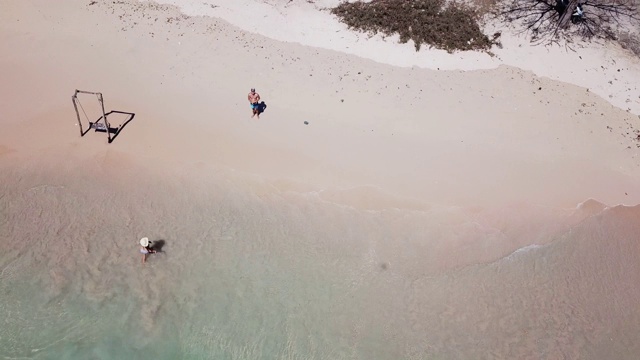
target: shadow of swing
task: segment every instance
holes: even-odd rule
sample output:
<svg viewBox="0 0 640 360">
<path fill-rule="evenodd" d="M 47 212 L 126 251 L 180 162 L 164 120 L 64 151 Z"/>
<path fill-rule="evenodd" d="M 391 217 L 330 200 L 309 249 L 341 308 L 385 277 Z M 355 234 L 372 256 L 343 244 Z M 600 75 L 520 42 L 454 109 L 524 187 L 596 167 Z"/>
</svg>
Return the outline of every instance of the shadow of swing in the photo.
<svg viewBox="0 0 640 360">
<path fill-rule="evenodd" d="M 82 138 L 91 128 L 96 132 L 103 132 L 107 134 L 108 139 L 108 143 L 112 143 L 128 123 L 132 121 L 135 116 L 134 113 L 113 110 L 106 113 L 102 93 L 85 91 L 76 89 L 72 97 L 72 101 L 74 107 L 81 136 Z M 97 103 L 93 103 L 93 113 L 97 112 L 102 115 L 96 121 L 91 122 L 85 108 L 80 101 L 79 95 L 88 96 L 96 96 Z M 81 111 L 88 125 L 86 131 L 84 128 L 81 113 Z M 110 123 L 118 124 L 118 127 L 111 127 Z M 88 108 L 90 113 L 92 113 L 91 108 Z"/>
<path fill-rule="evenodd" d="M 104 120 L 103 122 L 99 121 L 103 119 L 102 116 L 94 122 L 89 122 L 89 127 L 85 131 L 81 132 L 82 137 L 92 129 L 96 132 L 100 132 L 109 133 L 108 142 L 110 143 L 114 141 L 117 136 L 118 136 L 128 123 L 132 121 L 135 116 L 135 113 L 126 112 L 113 110 L 105 114 L 107 118 L 106 124 L 120 124 L 116 127 L 109 126 L 107 130 Z"/>
</svg>

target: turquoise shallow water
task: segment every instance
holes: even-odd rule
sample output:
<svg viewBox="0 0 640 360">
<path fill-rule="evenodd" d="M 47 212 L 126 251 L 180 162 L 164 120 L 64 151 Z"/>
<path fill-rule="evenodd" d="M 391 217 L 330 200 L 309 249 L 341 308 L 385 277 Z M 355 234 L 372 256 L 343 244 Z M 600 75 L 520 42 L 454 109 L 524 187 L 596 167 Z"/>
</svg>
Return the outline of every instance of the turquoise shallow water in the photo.
<svg viewBox="0 0 640 360">
<path fill-rule="evenodd" d="M 83 166 L 51 169 L 43 165 L 37 174 L 9 165 L 2 174 L 0 246 L 0 308 L 3 316 L 0 332 L 0 359 L 422 359 L 523 358 L 535 353 L 534 358 L 599 358 L 603 354 L 615 354 L 618 359 L 631 358 L 637 353 L 640 316 L 633 304 L 638 295 L 637 232 L 640 220 L 637 208 L 605 209 L 592 201 L 575 210 L 541 209 L 526 205 L 490 210 L 435 206 L 414 210 L 390 207 L 374 210 L 325 201 L 321 192 L 292 191 L 259 178 L 185 165 L 171 173 L 159 173 L 141 179 L 134 174 L 153 171 L 134 162 L 122 164 L 117 173 L 91 161 Z M 163 252 L 150 257 L 147 264 L 141 264 L 136 242 L 143 235 L 164 243 Z"/>
<path fill-rule="evenodd" d="M 2 309 L 8 316 L 0 339 L 5 356 L 11 358 L 167 358 L 351 358 L 360 341 L 371 341 L 371 351 L 384 344 L 375 330 L 351 337 L 345 333 L 356 319 L 363 324 L 368 321 L 357 304 L 365 300 L 357 290 L 375 276 L 375 266 L 363 265 L 370 245 L 367 238 L 349 230 L 349 223 L 355 227 L 368 227 L 374 216 L 350 217 L 351 209 L 268 193 L 263 200 L 249 188 L 242 192 L 232 186 L 196 191 L 198 183 L 191 180 L 189 192 L 180 177 L 166 182 L 151 180 L 145 184 L 127 184 L 126 177 L 99 180 L 85 173 L 78 177 L 32 177 L 17 189 L 6 188 L 3 203 Z M 137 247 L 138 233 L 165 242 L 164 252 L 151 257 L 146 265 L 141 265 Z"/>
</svg>

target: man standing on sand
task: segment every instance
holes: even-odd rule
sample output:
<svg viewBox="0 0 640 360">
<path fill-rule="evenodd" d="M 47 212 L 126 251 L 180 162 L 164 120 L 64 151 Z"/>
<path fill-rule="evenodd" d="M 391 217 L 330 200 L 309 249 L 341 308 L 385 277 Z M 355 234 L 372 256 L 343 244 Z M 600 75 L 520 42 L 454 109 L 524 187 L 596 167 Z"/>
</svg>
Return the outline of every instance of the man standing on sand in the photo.
<svg viewBox="0 0 640 360">
<path fill-rule="evenodd" d="M 255 92 L 255 88 L 251 88 L 250 92 L 248 95 L 248 100 L 252 109 L 253 113 L 252 118 L 257 115 L 257 116 L 259 120 L 259 106 L 260 96 L 259 94 Z"/>
</svg>

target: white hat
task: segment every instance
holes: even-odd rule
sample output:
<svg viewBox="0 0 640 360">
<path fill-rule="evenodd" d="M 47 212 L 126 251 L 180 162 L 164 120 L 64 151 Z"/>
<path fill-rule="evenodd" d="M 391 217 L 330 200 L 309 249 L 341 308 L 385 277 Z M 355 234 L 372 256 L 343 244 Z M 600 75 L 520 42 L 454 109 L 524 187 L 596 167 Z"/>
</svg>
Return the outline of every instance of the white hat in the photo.
<svg viewBox="0 0 640 360">
<path fill-rule="evenodd" d="M 148 238 L 147 237 L 143 237 L 140 241 L 140 245 L 144 247 L 145 247 L 149 246 L 149 242 L 150 243 Z"/>
</svg>

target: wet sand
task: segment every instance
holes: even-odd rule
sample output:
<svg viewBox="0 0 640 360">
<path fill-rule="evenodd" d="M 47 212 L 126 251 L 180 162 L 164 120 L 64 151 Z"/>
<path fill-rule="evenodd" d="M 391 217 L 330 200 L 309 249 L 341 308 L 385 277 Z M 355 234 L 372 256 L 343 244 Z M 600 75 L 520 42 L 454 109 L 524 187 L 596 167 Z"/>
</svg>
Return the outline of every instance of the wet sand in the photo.
<svg viewBox="0 0 640 360">
<path fill-rule="evenodd" d="M 436 207 L 421 210 L 394 208 L 379 210 L 360 209 L 323 200 L 318 194 L 278 189 L 278 185 L 247 176 L 176 165 L 181 173 L 150 171 L 145 165 L 112 155 L 80 161 L 65 170 L 41 162 L 38 174 L 20 169 L 3 173 L 2 222 L 2 312 L 8 315 L 0 334 L 4 356 L 44 358 L 297 358 L 338 359 L 367 358 L 600 358 L 614 353 L 616 359 L 633 358 L 637 352 L 639 317 L 634 305 L 638 296 L 639 207 L 608 207 L 591 201 L 571 211 L 522 205 L 499 209 Z M 163 245 L 161 253 L 151 256 L 143 267 L 137 252 L 137 240 L 144 235 Z M 109 169 L 119 163 L 117 175 Z M 147 176 L 137 176 L 143 168 Z"/>
</svg>

